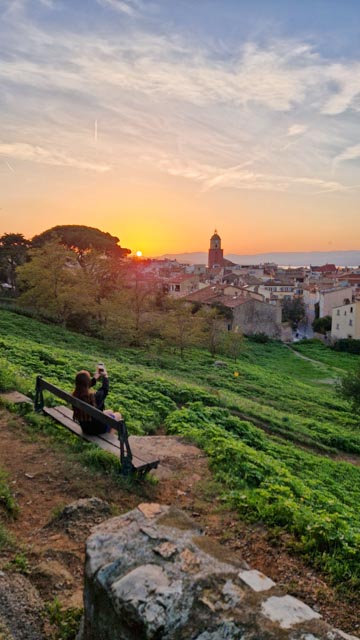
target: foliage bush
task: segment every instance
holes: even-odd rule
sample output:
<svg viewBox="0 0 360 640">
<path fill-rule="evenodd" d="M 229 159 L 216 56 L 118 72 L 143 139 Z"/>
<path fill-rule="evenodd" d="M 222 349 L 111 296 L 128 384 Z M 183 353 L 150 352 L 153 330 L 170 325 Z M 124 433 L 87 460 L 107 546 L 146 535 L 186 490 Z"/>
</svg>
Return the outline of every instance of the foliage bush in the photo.
<svg viewBox="0 0 360 640">
<path fill-rule="evenodd" d="M 360 340 L 348 338 L 349 339 L 340 339 L 335 342 L 332 347 L 335 351 L 346 352 L 358 355 L 360 355 Z"/>
<path fill-rule="evenodd" d="M 250 342 L 253 342 L 261 344 L 265 344 L 271 341 L 271 339 L 267 334 L 263 333 L 255 333 L 257 334 L 248 335 L 247 338 Z"/>
</svg>

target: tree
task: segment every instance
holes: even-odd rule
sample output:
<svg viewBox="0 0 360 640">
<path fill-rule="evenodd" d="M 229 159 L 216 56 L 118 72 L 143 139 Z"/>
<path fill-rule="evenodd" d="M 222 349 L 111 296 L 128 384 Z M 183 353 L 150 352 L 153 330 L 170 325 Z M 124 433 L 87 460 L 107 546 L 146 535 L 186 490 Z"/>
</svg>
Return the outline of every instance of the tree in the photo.
<svg viewBox="0 0 360 640">
<path fill-rule="evenodd" d="M 112 255 L 120 259 L 131 253 L 130 249 L 123 248 L 118 244 L 120 239 L 96 228 L 83 225 L 58 225 L 34 237 L 31 244 L 35 247 L 42 247 L 45 243 L 56 241 L 76 254 L 79 262 L 83 267 L 85 263 L 83 258 L 91 251 L 95 251 L 108 255 Z"/>
<path fill-rule="evenodd" d="M 16 233 L 6 233 L 0 237 L 0 261 L 3 273 L 7 281 L 11 286 L 14 294 L 16 293 L 16 268 L 24 263 L 26 259 L 27 252 L 31 244 L 29 240 L 26 240 L 22 234 Z"/>
<path fill-rule="evenodd" d="M 29 250 L 29 261 L 17 269 L 17 274 L 20 292 L 19 303 L 25 307 L 33 309 L 41 316 L 49 317 L 57 322 L 67 324 L 72 315 L 80 315 L 79 323 L 81 324 L 81 317 L 85 323 L 88 316 L 94 313 L 95 303 L 92 284 L 88 276 L 80 267 L 73 253 L 60 245 L 56 241 L 47 244 L 40 248 Z"/>
<path fill-rule="evenodd" d="M 161 335 L 166 342 L 178 348 L 182 359 L 184 358 L 185 349 L 199 342 L 201 328 L 200 327 L 201 322 L 200 318 L 192 313 L 191 305 L 187 302 L 183 300 L 169 299 L 167 302 L 167 311 L 163 314 Z"/>
<path fill-rule="evenodd" d="M 220 350 L 226 333 L 224 324 L 225 318 L 221 310 L 217 308 L 204 306 L 197 314 L 198 317 L 202 318 L 204 335 L 204 341 L 210 352 L 213 356 Z"/>
<path fill-rule="evenodd" d="M 304 303 L 302 299 L 298 297 L 291 299 L 285 299 L 283 303 L 282 310 L 282 322 L 289 322 L 293 330 L 296 330 L 299 324 L 305 319 L 306 315 L 306 311 Z"/>
<path fill-rule="evenodd" d="M 332 320 L 331 316 L 326 316 L 319 318 L 315 318 L 315 319 L 312 324 L 312 329 L 313 327 L 314 332 L 319 333 L 325 336 L 327 332 L 331 331 L 332 321 Z"/>
<path fill-rule="evenodd" d="M 360 407 L 360 362 L 353 371 L 349 371 L 340 381 L 338 385 L 338 391 L 341 397 L 350 401 L 355 411 L 359 411 Z"/>
<path fill-rule="evenodd" d="M 228 331 L 223 337 L 222 349 L 225 354 L 233 358 L 235 362 L 241 354 L 246 350 L 246 346 L 243 335 L 241 333 L 230 331 Z"/>
</svg>

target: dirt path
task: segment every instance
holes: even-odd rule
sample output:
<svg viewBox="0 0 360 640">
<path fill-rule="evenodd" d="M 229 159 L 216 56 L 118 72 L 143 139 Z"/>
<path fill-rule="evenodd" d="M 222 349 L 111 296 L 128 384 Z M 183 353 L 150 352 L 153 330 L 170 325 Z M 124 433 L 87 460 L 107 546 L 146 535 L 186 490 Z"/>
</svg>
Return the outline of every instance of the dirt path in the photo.
<svg viewBox="0 0 360 640">
<path fill-rule="evenodd" d="M 298 558 L 290 555 L 288 551 L 289 538 L 285 535 L 271 538 L 265 528 L 243 524 L 234 513 L 225 509 L 219 495 L 219 489 L 212 479 L 204 454 L 193 445 L 186 445 L 178 439 L 169 439 L 169 445 L 159 468 L 159 482 L 120 487 L 108 477 L 85 468 L 72 458 L 67 449 L 56 446 L 45 436 L 37 433 L 33 436 L 23 421 L 2 410 L 0 414 L 0 433 L 1 441 L 0 464 L 9 473 L 10 485 L 20 508 L 19 518 L 7 525 L 16 536 L 30 564 L 30 577 L 45 601 L 52 601 L 55 596 L 68 606 L 81 606 L 84 547 L 87 532 L 82 529 L 82 535 L 72 537 L 64 530 L 48 526 L 61 508 L 77 499 L 95 496 L 110 503 L 114 513 L 126 512 L 144 501 L 154 501 L 177 506 L 183 509 L 201 525 L 205 533 L 222 544 L 226 553 L 244 560 L 282 585 L 287 592 L 302 599 L 321 613 L 326 621 L 347 632 L 358 633 L 360 628 L 359 614 L 360 600 L 342 600 L 320 575 L 316 573 Z M 0 553 L 0 569 L 14 557 L 14 551 Z M 156 436 L 153 441 L 156 447 Z"/>
</svg>

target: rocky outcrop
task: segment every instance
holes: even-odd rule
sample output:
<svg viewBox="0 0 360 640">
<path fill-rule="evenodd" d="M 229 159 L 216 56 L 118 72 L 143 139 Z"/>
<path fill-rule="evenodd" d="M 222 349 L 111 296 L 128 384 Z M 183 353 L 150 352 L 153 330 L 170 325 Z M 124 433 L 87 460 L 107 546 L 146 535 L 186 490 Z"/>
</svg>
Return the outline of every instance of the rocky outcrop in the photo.
<svg viewBox="0 0 360 640">
<path fill-rule="evenodd" d="M 26 577 L 15 573 L 7 574 L 0 570 L 0 640 L 45 640 L 46 636 L 43 627 L 43 604 L 36 589 Z"/>
<path fill-rule="evenodd" d="M 96 497 L 82 498 L 64 507 L 58 515 L 52 519 L 47 526 L 51 528 L 65 532 L 71 538 L 78 540 L 84 540 L 88 535 L 91 529 L 95 524 L 99 523 L 108 518 L 111 514 L 111 509 L 108 503 Z"/>
<path fill-rule="evenodd" d="M 144 504 L 123 516 L 111 519 L 95 528 L 87 543 L 86 554 L 84 603 L 85 609 L 81 640 L 194 640 L 349 640 L 353 637 L 331 628 L 322 621 L 319 614 L 297 599 L 283 594 L 274 582 L 259 572 L 239 563 L 230 562 L 224 555 L 223 549 L 211 543 L 181 511 L 155 504 Z"/>
</svg>

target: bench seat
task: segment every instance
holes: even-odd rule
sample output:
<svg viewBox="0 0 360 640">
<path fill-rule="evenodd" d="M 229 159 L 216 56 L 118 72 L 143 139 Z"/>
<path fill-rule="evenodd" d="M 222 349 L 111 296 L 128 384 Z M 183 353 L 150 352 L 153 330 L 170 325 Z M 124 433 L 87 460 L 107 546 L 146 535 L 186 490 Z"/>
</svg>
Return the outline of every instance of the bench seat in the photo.
<svg viewBox="0 0 360 640">
<path fill-rule="evenodd" d="M 89 435 L 84 433 L 79 425 L 73 419 L 73 411 L 69 407 L 62 405 L 54 407 L 44 407 L 43 412 L 54 419 L 76 435 L 87 441 L 95 444 L 104 450 L 114 454 L 119 458 L 120 450 L 120 446 L 119 439 L 115 435 L 106 433 L 95 435 Z M 135 449 L 130 437 L 131 450 L 132 456 L 131 462 L 134 469 L 137 473 L 143 473 L 155 468 L 159 465 L 159 460 L 150 460 L 145 458 L 141 451 Z"/>
</svg>

